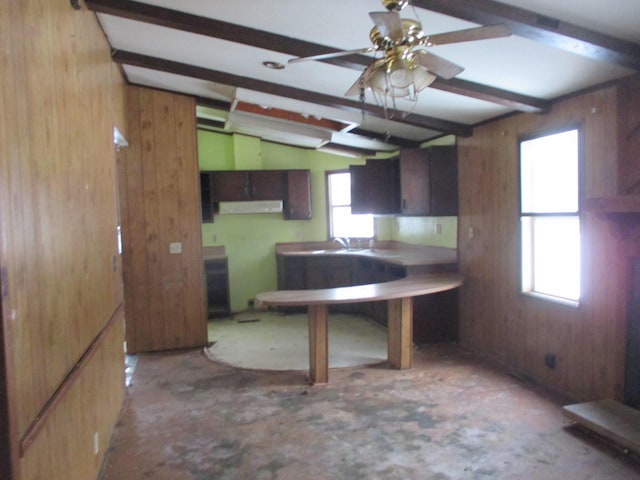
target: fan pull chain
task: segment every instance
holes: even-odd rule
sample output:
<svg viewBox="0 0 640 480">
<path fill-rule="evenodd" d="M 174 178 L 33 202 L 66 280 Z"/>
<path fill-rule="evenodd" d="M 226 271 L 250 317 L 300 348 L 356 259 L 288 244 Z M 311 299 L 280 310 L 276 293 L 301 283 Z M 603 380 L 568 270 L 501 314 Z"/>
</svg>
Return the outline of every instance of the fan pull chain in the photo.
<svg viewBox="0 0 640 480">
<path fill-rule="evenodd" d="M 362 74 L 359 80 L 360 93 L 359 94 L 359 100 L 361 104 L 361 114 L 362 118 L 361 120 L 361 124 L 364 124 L 365 120 L 365 113 L 364 109 L 365 99 L 364 73 Z"/>
</svg>

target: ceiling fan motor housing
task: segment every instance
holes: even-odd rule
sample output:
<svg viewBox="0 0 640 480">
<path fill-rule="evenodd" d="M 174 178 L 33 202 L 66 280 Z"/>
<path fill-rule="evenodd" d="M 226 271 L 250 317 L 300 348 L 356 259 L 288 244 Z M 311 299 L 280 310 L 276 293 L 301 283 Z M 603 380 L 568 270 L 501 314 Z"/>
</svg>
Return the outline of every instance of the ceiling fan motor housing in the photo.
<svg viewBox="0 0 640 480">
<path fill-rule="evenodd" d="M 382 0 L 382 3 L 385 8 L 389 11 L 399 11 L 403 9 L 407 4 L 409 0 Z"/>
<path fill-rule="evenodd" d="M 382 34 L 377 26 L 374 26 L 371 30 L 369 35 L 371 41 L 378 49 L 386 51 L 387 50 L 399 46 L 406 46 L 410 48 L 418 45 L 422 43 L 426 36 L 422 29 L 420 22 L 410 19 L 402 19 L 403 37 L 401 41 L 396 41 Z"/>
</svg>

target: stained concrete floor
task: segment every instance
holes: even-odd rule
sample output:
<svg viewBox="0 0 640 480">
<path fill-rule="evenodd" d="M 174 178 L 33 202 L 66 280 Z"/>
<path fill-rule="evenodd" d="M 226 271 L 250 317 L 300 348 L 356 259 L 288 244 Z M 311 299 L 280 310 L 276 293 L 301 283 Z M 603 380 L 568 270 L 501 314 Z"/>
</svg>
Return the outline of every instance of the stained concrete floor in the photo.
<svg viewBox="0 0 640 480">
<path fill-rule="evenodd" d="M 309 369 L 309 354 L 308 317 L 306 313 L 293 313 L 287 314 L 269 311 L 247 311 L 225 318 L 210 321 L 208 325 L 209 340 L 212 344 L 206 349 L 206 353 L 211 359 L 233 366 L 252 369 L 275 370 Z M 387 329 L 365 316 L 340 313 L 336 314 L 331 313 L 328 318 L 329 352 L 329 364 L 330 368 L 377 364 L 387 360 Z"/>
<path fill-rule="evenodd" d="M 415 350 L 413 369 L 398 371 L 384 365 L 331 369 L 329 385 L 309 387 L 305 371 L 263 371 L 240 369 L 208 360 L 201 350 L 139 355 L 133 380 L 103 468 L 101 480 L 152 479 L 156 480 L 253 479 L 295 480 L 436 479 L 640 479 L 640 465 L 637 460 L 571 426 L 559 410 L 563 401 L 529 383 L 524 383 L 451 344 L 423 346 Z"/>
</svg>

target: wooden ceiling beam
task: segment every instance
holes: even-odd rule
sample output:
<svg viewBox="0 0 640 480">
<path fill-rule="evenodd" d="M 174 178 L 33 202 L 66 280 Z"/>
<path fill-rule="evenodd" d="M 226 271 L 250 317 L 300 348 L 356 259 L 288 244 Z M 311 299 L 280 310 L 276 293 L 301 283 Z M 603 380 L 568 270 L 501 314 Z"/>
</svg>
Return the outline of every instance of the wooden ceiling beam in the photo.
<svg viewBox="0 0 640 480">
<path fill-rule="evenodd" d="M 348 111 L 365 112 L 374 117 L 386 119 L 384 108 L 351 100 L 341 97 L 335 97 L 315 92 L 291 87 L 196 66 L 135 53 L 117 50 L 113 52 L 112 58 L 116 63 L 150 69 L 247 89 L 257 91 L 264 91 L 274 95 L 312 103 L 316 103 Z M 410 114 L 400 120 L 395 120 L 406 124 L 465 137 L 472 135 L 472 127 L 464 124 L 444 120 L 424 115 Z"/>
<path fill-rule="evenodd" d="M 473 22 L 482 25 L 505 24 L 511 28 L 513 34 L 539 42 L 581 56 L 618 65 L 640 71 L 640 45 L 537 13 L 491 0 L 412 0 L 413 6 Z"/>
<path fill-rule="evenodd" d="M 274 51 L 297 57 L 331 53 L 337 49 L 268 32 L 156 6 L 128 0 L 85 0 L 86 6 L 93 11 L 165 27 L 225 40 Z M 550 105 L 548 101 L 460 79 L 447 80 L 439 78 L 430 86 L 432 88 L 502 105 L 521 111 L 539 113 L 548 111 Z M 364 55 L 350 55 L 321 60 L 326 63 L 362 72 L 371 62 L 371 57 Z"/>
</svg>

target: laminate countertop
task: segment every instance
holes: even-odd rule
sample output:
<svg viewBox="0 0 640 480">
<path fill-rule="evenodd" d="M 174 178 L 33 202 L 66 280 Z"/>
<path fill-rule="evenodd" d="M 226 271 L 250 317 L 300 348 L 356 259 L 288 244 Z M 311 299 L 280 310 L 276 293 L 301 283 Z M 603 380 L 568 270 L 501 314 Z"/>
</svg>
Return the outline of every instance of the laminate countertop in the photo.
<svg viewBox="0 0 640 480">
<path fill-rule="evenodd" d="M 298 243 L 282 243 L 276 244 L 276 254 L 284 256 L 308 256 L 312 257 L 333 256 L 345 256 L 364 257 L 382 261 L 386 263 L 405 266 L 416 266 L 449 265 L 457 264 L 457 250 L 451 248 L 415 245 L 396 242 L 380 242 L 369 248 L 340 248 L 337 244 L 330 242 L 300 242 Z"/>
<path fill-rule="evenodd" d="M 430 274 L 411 275 L 402 279 L 379 283 L 332 288 L 299 290 L 284 290 L 258 293 L 256 299 L 259 305 L 299 306 L 304 305 L 330 305 L 369 301 L 390 300 L 431 294 L 453 289 L 462 285 L 464 277 L 457 273 L 434 273 Z"/>
</svg>

